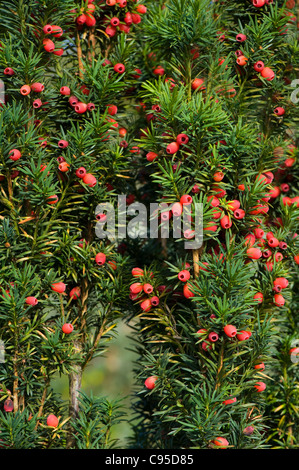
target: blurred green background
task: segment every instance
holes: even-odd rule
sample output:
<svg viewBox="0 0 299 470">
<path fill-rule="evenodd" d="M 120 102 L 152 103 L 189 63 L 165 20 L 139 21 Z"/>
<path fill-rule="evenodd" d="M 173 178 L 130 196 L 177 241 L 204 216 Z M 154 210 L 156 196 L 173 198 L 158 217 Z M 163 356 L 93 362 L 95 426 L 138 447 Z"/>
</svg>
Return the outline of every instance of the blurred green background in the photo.
<svg viewBox="0 0 299 470">
<path fill-rule="evenodd" d="M 126 448 L 128 444 L 127 438 L 133 435 L 130 422 L 134 416 L 132 390 L 134 382 L 133 373 L 134 363 L 137 359 L 137 354 L 132 351 L 134 348 L 134 343 L 130 337 L 134 331 L 128 325 L 120 321 L 116 327 L 117 335 L 111 341 L 106 343 L 107 351 L 104 355 L 94 359 L 86 369 L 83 376 L 82 383 L 82 391 L 88 394 L 92 391 L 93 396 L 101 396 L 108 399 L 122 398 L 126 397 L 124 403 L 125 421 L 113 427 L 112 434 L 113 439 L 119 439 L 118 448 Z M 52 386 L 56 393 L 60 393 L 63 400 L 68 400 L 68 376 L 57 376 L 52 380 Z"/>
</svg>

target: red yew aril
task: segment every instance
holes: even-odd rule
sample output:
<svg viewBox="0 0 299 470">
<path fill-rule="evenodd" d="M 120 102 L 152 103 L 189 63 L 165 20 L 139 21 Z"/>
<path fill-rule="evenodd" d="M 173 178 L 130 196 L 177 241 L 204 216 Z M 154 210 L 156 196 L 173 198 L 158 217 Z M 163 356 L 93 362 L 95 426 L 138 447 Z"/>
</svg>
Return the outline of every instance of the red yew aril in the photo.
<svg viewBox="0 0 299 470">
<path fill-rule="evenodd" d="M 176 138 L 176 143 L 179 145 L 184 145 L 188 143 L 189 141 L 189 137 L 185 134 L 181 133 L 183 134 L 179 134 Z"/>
<path fill-rule="evenodd" d="M 125 68 L 124 64 L 120 63 L 118 63 L 114 65 L 114 71 L 120 74 L 121 74 L 125 72 Z"/>
<path fill-rule="evenodd" d="M 188 205 L 192 204 L 192 202 L 193 200 L 191 196 L 187 194 L 183 195 L 180 199 L 180 204 L 181 204 L 184 205 L 182 204 Z"/>
<path fill-rule="evenodd" d="M 80 26 L 84 25 L 86 21 L 87 17 L 85 14 L 83 14 L 79 15 L 76 19 L 76 23 Z"/>
<path fill-rule="evenodd" d="M 80 167 L 80 168 L 75 171 L 77 172 L 75 172 L 77 177 L 83 179 L 86 174 L 86 169 L 84 167 Z"/>
<path fill-rule="evenodd" d="M 142 277 L 144 274 L 144 270 L 140 268 L 136 267 L 137 268 L 133 268 L 132 271 L 132 276 L 137 277 Z"/>
<path fill-rule="evenodd" d="M 228 229 L 232 226 L 232 222 L 229 216 L 226 215 L 221 218 L 220 223 L 222 227 L 222 228 L 227 229 Z"/>
<path fill-rule="evenodd" d="M 159 304 L 159 298 L 156 296 L 154 296 L 150 298 L 151 305 L 154 306 L 158 306 Z"/>
<path fill-rule="evenodd" d="M 59 171 L 63 172 L 67 172 L 69 170 L 70 166 L 70 164 L 66 162 L 62 162 L 61 164 L 60 162 L 58 169 L 59 167 Z"/>
<path fill-rule="evenodd" d="M 48 197 L 47 200 L 47 204 L 52 205 L 57 203 L 59 199 L 57 195 L 52 195 Z"/>
<path fill-rule="evenodd" d="M 24 96 L 28 95 L 31 91 L 31 87 L 28 85 L 23 85 L 20 89 L 20 93 Z"/>
<path fill-rule="evenodd" d="M 260 227 L 256 227 L 258 228 L 254 229 L 254 233 L 256 237 L 256 238 L 260 239 L 264 237 L 265 234 L 263 230 Z"/>
<path fill-rule="evenodd" d="M 282 290 L 283 289 L 287 287 L 289 283 L 287 279 L 283 277 L 279 277 L 281 278 L 276 278 L 273 283 L 275 287 L 276 286 L 280 286 Z"/>
<path fill-rule="evenodd" d="M 266 388 L 266 384 L 263 382 L 256 382 L 256 384 L 254 386 L 258 392 L 261 392 L 265 390 Z"/>
<path fill-rule="evenodd" d="M 177 142 L 173 142 L 169 144 L 166 148 L 166 152 L 167 154 L 171 154 L 171 155 L 175 153 L 179 150 L 179 146 Z"/>
<path fill-rule="evenodd" d="M 265 66 L 261 72 L 261 76 L 267 80 L 268 81 L 272 81 L 274 79 L 275 75 L 274 71 L 270 68 Z M 255 1 L 264 1 L 262 0 L 252 0 Z"/>
<path fill-rule="evenodd" d="M 92 27 L 96 24 L 96 20 L 94 16 L 92 14 L 88 13 L 86 16 L 86 20 L 85 23 L 87 27 Z"/>
<path fill-rule="evenodd" d="M 146 157 L 147 161 L 151 162 L 155 160 L 158 156 L 158 154 L 154 152 L 148 152 L 146 155 Z"/>
<path fill-rule="evenodd" d="M 183 288 L 183 293 L 184 297 L 188 299 L 194 297 L 195 295 L 191 290 L 192 287 L 191 284 L 186 283 Z"/>
<path fill-rule="evenodd" d="M 279 245 L 279 240 L 273 236 L 268 238 L 267 236 L 268 240 L 268 242 L 269 246 L 274 247 L 280 246 Z"/>
<path fill-rule="evenodd" d="M 13 76 L 15 73 L 13 69 L 9 67 L 5 68 L 3 72 L 4 74 L 5 75 L 9 76 Z"/>
<path fill-rule="evenodd" d="M 82 114 L 86 112 L 87 110 L 87 104 L 82 102 L 77 102 L 74 107 L 75 112 L 79 114 Z"/>
<path fill-rule="evenodd" d="M 205 351 L 210 350 L 212 349 L 212 345 L 204 341 L 203 341 L 201 345 L 203 350 Z"/>
<path fill-rule="evenodd" d="M 178 279 L 183 282 L 187 282 L 190 278 L 190 272 L 187 270 L 183 270 L 178 273 Z"/>
<path fill-rule="evenodd" d="M 179 202 L 177 202 L 173 204 L 171 210 L 173 215 L 176 216 L 180 216 L 182 214 L 183 208 L 182 204 Z"/>
<path fill-rule="evenodd" d="M 213 177 L 214 181 L 218 182 L 222 181 L 224 177 L 224 173 L 220 171 L 219 171 L 215 173 L 214 173 Z"/>
<path fill-rule="evenodd" d="M 264 67 L 264 63 L 260 60 L 261 61 L 257 61 L 254 65 L 254 67 L 253 65 L 255 71 L 257 72 L 261 72 L 262 71 Z"/>
<path fill-rule="evenodd" d="M 237 400 L 237 399 L 235 396 L 234 398 L 228 399 L 222 402 L 224 405 L 227 405 L 235 403 Z"/>
<path fill-rule="evenodd" d="M 39 93 L 43 91 L 44 91 L 44 86 L 43 84 L 39 82 L 36 82 L 31 85 L 31 90 L 35 92 Z"/>
<path fill-rule="evenodd" d="M 64 282 L 59 282 L 57 283 L 53 283 L 51 286 L 51 287 L 54 292 L 61 293 L 65 292 L 66 288 L 66 284 L 62 283 Z"/>
<path fill-rule="evenodd" d="M 70 323 L 65 323 L 62 327 L 62 329 L 63 333 L 68 334 L 72 333 L 73 329 L 73 325 Z"/>
<path fill-rule="evenodd" d="M 12 400 L 8 398 L 8 399 L 5 400 L 4 405 L 4 411 L 8 412 L 12 412 L 14 409 L 14 405 Z"/>
<path fill-rule="evenodd" d="M 148 377 L 145 381 L 144 384 L 147 389 L 151 390 L 155 388 L 155 384 L 158 378 L 157 376 L 152 376 Z"/>
<path fill-rule="evenodd" d="M 224 332 L 228 337 L 232 338 L 236 336 L 237 332 L 237 330 L 235 326 L 233 325 L 226 325 L 223 330 L 224 330 Z"/>
<path fill-rule="evenodd" d="M 146 294 L 149 294 L 153 292 L 153 286 L 151 284 L 147 283 L 146 282 L 143 286 L 143 289 Z"/>
<path fill-rule="evenodd" d="M 43 29 L 44 34 L 51 34 L 53 30 L 52 25 L 48 24 L 44 26 Z"/>
<path fill-rule="evenodd" d="M 238 57 L 236 61 L 239 66 L 245 66 L 248 60 L 248 58 L 247 58 L 243 55 L 242 55 Z"/>
<path fill-rule="evenodd" d="M 262 303 L 263 301 L 263 294 L 260 292 L 259 292 L 255 294 L 253 298 L 253 299 L 259 303 Z"/>
<path fill-rule="evenodd" d="M 139 283 L 133 283 L 130 287 L 130 291 L 131 293 L 136 294 L 141 293 L 139 292 L 143 291 L 143 284 Z"/>
<path fill-rule="evenodd" d="M 97 255 L 95 257 L 95 262 L 99 265 L 101 266 L 102 265 L 106 262 L 106 255 L 104 253 L 100 252 L 101 253 L 97 253 Z"/>
<path fill-rule="evenodd" d="M 219 335 L 215 332 L 211 332 L 210 334 L 209 332 L 208 339 L 208 340 L 212 342 L 216 342 L 219 338 Z"/>
<path fill-rule="evenodd" d="M 44 48 L 46 52 L 53 52 L 55 49 L 55 45 L 53 41 L 47 38 L 46 37 L 43 41 Z"/>
<path fill-rule="evenodd" d="M 225 438 L 221 437 L 217 437 L 211 442 L 216 446 L 225 449 L 229 446 L 229 443 Z"/>
<path fill-rule="evenodd" d="M 47 425 L 51 427 L 57 427 L 59 423 L 58 419 L 55 415 L 51 414 L 47 417 Z"/>
<path fill-rule="evenodd" d="M 244 218 L 246 213 L 245 212 L 243 209 L 238 209 L 234 211 L 234 217 L 238 220 L 240 220 Z"/>
<path fill-rule="evenodd" d="M 204 80 L 199 78 L 195 78 L 197 79 L 194 79 L 191 86 L 193 90 L 199 89 L 200 90 L 204 90 L 205 88 L 206 87 L 202 86 L 204 82 Z"/>
<path fill-rule="evenodd" d="M 88 173 L 87 172 L 83 178 L 83 182 L 90 187 L 94 187 L 97 183 L 97 179 L 92 174 Z"/>
<path fill-rule="evenodd" d="M 285 114 L 285 109 L 281 107 L 277 107 L 274 109 L 274 113 L 278 116 L 281 116 Z"/>
<path fill-rule="evenodd" d="M 236 39 L 238 42 L 242 42 L 246 41 L 247 38 L 246 35 L 240 33 L 236 35 Z"/>
<path fill-rule="evenodd" d="M 265 364 L 264 363 L 260 363 L 258 364 L 257 364 L 253 367 L 257 370 L 261 370 L 262 372 L 265 368 Z"/>
<path fill-rule="evenodd" d="M 274 301 L 275 305 L 281 307 L 285 304 L 285 300 L 283 296 L 280 294 L 275 294 L 274 297 Z"/>
<path fill-rule="evenodd" d="M 250 335 L 251 336 L 249 332 L 244 330 L 241 331 L 236 335 L 238 340 L 240 341 L 244 341 L 248 339 L 249 339 Z"/>
<path fill-rule="evenodd" d="M 141 302 L 140 306 L 143 311 L 147 312 L 151 310 L 152 305 L 150 299 L 145 299 L 145 300 Z"/>
<path fill-rule="evenodd" d="M 80 287 L 74 287 L 70 292 L 70 296 L 73 300 L 77 300 L 81 295 L 81 291 Z"/>
<path fill-rule="evenodd" d="M 9 157 L 11 160 L 16 161 L 20 159 L 21 157 L 21 152 L 17 149 L 12 149 L 9 153 Z"/>
<path fill-rule="evenodd" d="M 31 297 L 27 297 L 25 300 L 25 302 L 26 304 L 34 306 L 38 304 L 38 300 L 34 297 L 30 296 Z"/>
<path fill-rule="evenodd" d="M 37 99 L 33 101 L 33 108 L 35 109 L 39 109 L 42 105 L 42 101 L 39 99 Z"/>
</svg>

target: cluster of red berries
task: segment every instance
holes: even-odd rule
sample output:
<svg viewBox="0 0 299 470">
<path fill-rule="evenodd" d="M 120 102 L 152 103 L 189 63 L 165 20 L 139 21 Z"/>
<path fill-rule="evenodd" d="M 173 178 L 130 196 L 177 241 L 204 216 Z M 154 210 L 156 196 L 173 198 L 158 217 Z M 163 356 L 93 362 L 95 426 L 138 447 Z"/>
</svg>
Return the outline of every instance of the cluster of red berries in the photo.
<svg viewBox="0 0 299 470">
<path fill-rule="evenodd" d="M 154 286 L 148 282 L 144 282 L 144 278 L 145 274 L 144 270 L 136 267 L 132 269 L 132 276 L 136 278 L 140 278 L 140 282 L 134 282 L 130 287 L 130 296 L 129 294 L 131 300 L 137 300 L 140 304 L 141 309 L 145 312 L 150 311 L 152 307 L 157 307 L 159 304 L 159 297 L 156 295 L 150 295 L 154 293 Z M 156 290 L 159 293 L 163 292 L 165 286 L 158 286 Z M 153 276 L 154 278 L 153 273 L 149 273 L 149 276 L 152 280 Z M 145 297 L 144 293 L 145 294 L 150 297 Z"/>
<path fill-rule="evenodd" d="M 147 8 L 143 5 L 139 4 L 134 11 L 130 12 L 130 11 L 126 12 L 123 19 L 117 16 L 113 16 L 112 18 L 107 18 L 103 21 L 108 24 L 105 30 L 106 34 L 110 37 L 114 37 L 118 31 L 124 32 L 127 35 L 130 31 L 130 26 L 133 24 L 139 24 L 142 20 L 141 15 L 146 14 Z M 117 4 L 121 7 L 125 7 L 127 2 L 125 1 L 114 2 L 113 5 L 111 3 L 110 6 Z"/>
<path fill-rule="evenodd" d="M 55 43 L 49 38 L 47 37 L 43 39 L 43 45 L 46 52 L 52 53 L 60 57 L 63 53 L 63 48 L 55 49 Z M 47 24 L 43 27 L 43 31 L 45 35 L 51 34 L 52 36 L 56 38 L 60 38 L 63 34 L 63 30 L 60 26 Z"/>
</svg>

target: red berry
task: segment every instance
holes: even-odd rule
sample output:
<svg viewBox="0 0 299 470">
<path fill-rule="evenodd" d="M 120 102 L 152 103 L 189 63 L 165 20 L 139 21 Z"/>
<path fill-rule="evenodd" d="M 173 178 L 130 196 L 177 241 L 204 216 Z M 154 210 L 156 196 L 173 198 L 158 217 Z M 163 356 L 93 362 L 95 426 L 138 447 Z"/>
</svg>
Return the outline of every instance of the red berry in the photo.
<svg viewBox="0 0 299 470">
<path fill-rule="evenodd" d="M 147 312 L 151 309 L 152 305 L 150 299 L 145 299 L 142 303 L 141 301 L 140 307 L 141 307 L 143 311 Z"/>
<path fill-rule="evenodd" d="M 246 252 L 248 257 L 252 259 L 259 259 L 262 255 L 262 253 L 260 249 L 258 248 L 249 248 Z"/>
<path fill-rule="evenodd" d="M 264 363 L 259 363 L 261 364 L 257 364 L 253 367 L 257 370 L 262 370 L 262 372 L 265 368 L 265 367 Z"/>
<path fill-rule="evenodd" d="M 33 108 L 37 109 L 41 107 L 42 105 L 42 101 L 39 99 L 37 99 L 33 101 Z"/>
<path fill-rule="evenodd" d="M 130 287 L 130 292 L 134 294 L 136 294 L 140 293 L 143 289 L 143 284 L 139 283 L 133 283 Z"/>
<path fill-rule="evenodd" d="M 247 37 L 246 35 L 240 33 L 236 35 L 236 39 L 238 42 L 242 42 L 246 41 Z"/>
<path fill-rule="evenodd" d="M 285 109 L 281 107 L 277 107 L 274 109 L 274 113 L 278 116 L 283 116 L 281 115 L 285 114 Z"/>
<path fill-rule="evenodd" d="M 244 218 L 246 213 L 245 212 L 243 209 L 238 209 L 234 211 L 234 217 L 238 220 L 242 219 Z"/>
<path fill-rule="evenodd" d="M 47 425 L 53 427 L 57 427 L 59 423 L 58 419 L 55 415 L 51 414 L 47 417 Z"/>
<path fill-rule="evenodd" d="M 125 72 L 125 66 L 123 64 L 119 63 L 117 63 L 114 67 L 114 71 L 121 74 Z"/>
<path fill-rule="evenodd" d="M 206 89 L 204 88 L 206 87 L 202 86 L 204 82 L 204 80 L 200 78 L 195 78 L 197 79 L 194 79 L 191 86 L 193 90 L 199 89 L 200 90 Z"/>
<path fill-rule="evenodd" d="M 86 112 L 87 110 L 87 104 L 82 102 L 77 102 L 74 107 L 75 112 L 79 114 L 82 114 Z"/>
<path fill-rule="evenodd" d="M 212 342 L 216 342 L 219 338 L 218 334 L 215 332 L 211 332 L 210 334 L 209 332 L 208 339 L 208 340 Z"/>
<path fill-rule="evenodd" d="M 156 296 L 154 296 L 150 298 L 151 305 L 154 306 L 158 306 L 159 304 L 159 298 Z"/>
<path fill-rule="evenodd" d="M 153 292 L 153 286 L 151 284 L 147 283 L 146 282 L 143 286 L 143 289 L 146 294 L 149 294 Z"/>
<path fill-rule="evenodd" d="M 171 210 L 173 215 L 176 216 L 180 216 L 182 214 L 183 208 L 182 204 L 179 202 L 177 202 L 173 204 Z"/>
<path fill-rule="evenodd" d="M 254 386 L 258 392 L 261 392 L 265 390 L 266 388 L 266 384 L 263 382 L 256 382 L 256 384 Z"/>
<path fill-rule="evenodd" d="M 64 86 L 60 88 L 60 92 L 61 94 L 66 96 L 69 95 L 70 95 L 71 91 L 69 87 L 65 86 Z"/>
<path fill-rule="evenodd" d="M 74 287 L 70 292 L 70 296 L 73 300 L 77 300 L 81 295 L 81 291 L 80 287 Z"/>
<path fill-rule="evenodd" d="M 263 294 L 260 292 L 259 292 L 255 294 L 253 298 L 255 300 L 259 303 L 262 303 L 263 301 Z"/>
<path fill-rule="evenodd" d="M 96 20 L 94 16 L 90 13 L 86 15 L 86 19 L 85 23 L 87 27 L 92 27 L 96 24 Z"/>
<path fill-rule="evenodd" d="M 225 449 L 226 448 L 229 446 L 229 442 L 224 438 L 220 437 L 216 437 L 218 438 L 215 438 L 212 442 L 215 446 L 220 447 Z"/>
<path fill-rule="evenodd" d="M 188 143 L 189 141 L 189 137 L 185 134 L 180 134 L 176 137 L 176 141 L 178 145 L 184 145 Z"/>
<path fill-rule="evenodd" d="M 63 325 L 62 328 L 63 333 L 68 334 L 72 333 L 73 329 L 73 325 L 69 323 L 67 323 Z"/>
<path fill-rule="evenodd" d="M 62 282 L 57 282 L 59 283 L 55 283 L 51 285 L 52 290 L 58 293 L 63 293 L 66 289 L 66 285 Z"/>
<path fill-rule="evenodd" d="M 140 268 L 136 267 L 137 268 L 133 268 L 132 271 L 132 275 L 135 277 L 140 277 L 144 275 L 144 270 Z"/>
<path fill-rule="evenodd" d="M 53 30 L 52 25 L 48 24 L 44 26 L 43 29 L 44 34 L 51 34 Z"/>
<path fill-rule="evenodd" d="M 93 174 L 88 173 L 87 172 L 83 178 L 83 182 L 87 185 L 91 187 L 94 187 L 97 183 L 97 181 Z"/>
<path fill-rule="evenodd" d="M 264 79 L 265 77 L 267 81 L 272 81 L 274 79 L 275 75 L 274 71 L 270 68 L 268 67 L 264 67 L 261 72 L 261 75 Z M 257 1 L 261 1 L 263 0 L 255 0 Z"/>
<path fill-rule="evenodd" d="M 188 299 L 189 298 L 191 298 L 195 296 L 195 294 L 190 290 L 191 286 L 190 284 L 186 283 L 183 288 L 183 293 L 184 297 Z"/>
<path fill-rule="evenodd" d="M 159 155 L 154 152 L 148 152 L 146 155 L 146 157 L 147 161 L 151 162 L 155 160 L 158 156 Z"/>
<path fill-rule="evenodd" d="M 243 330 L 238 334 L 236 335 L 238 340 L 240 341 L 244 341 L 248 339 L 252 335 L 247 331 Z"/>
<path fill-rule="evenodd" d="M 227 336 L 231 338 L 235 337 L 237 333 L 237 330 L 235 326 L 233 325 L 227 325 L 224 327 L 224 331 Z"/>
<path fill-rule="evenodd" d="M 190 272 L 187 270 L 183 270 L 181 271 L 180 271 L 178 275 L 178 279 L 183 282 L 187 282 L 190 278 Z"/>
<path fill-rule="evenodd" d="M 44 91 L 44 85 L 42 83 L 36 82 L 31 85 L 31 90 L 35 92 L 39 93 L 43 91 Z"/>
<path fill-rule="evenodd" d="M 173 142 L 169 144 L 166 149 L 166 153 L 168 154 L 172 154 L 176 153 L 179 149 L 179 146 L 177 142 Z"/>
<path fill-rule="evenodd" d="M 38 300 L 34 297 L 27 297 L 25 300 L 25 302 L 26 304 L 34 306 L 38 304 Z"/>
<path fill-rule="evenodd" d="M 255 71 L 257 72 L 261 72 L 262 71 L 264 67 L 264 63 L 260 60 L 261 61 L 257 61 L 254 65 L 254 67 L 253 65 Z"/>
<path fill-rule="evenodd" d="M 144 384 L 147 389 L 151 390 L 155 388 L 155 382 L 157 381 L 158 377 L 156 376 L 152 376 L 148 377 L 145 381 Z"/>
<path fill-rule="evenodd" d="M 237 399 L 235 396 L 234 398 L 228 399 L 222 402 L 224 405 L 227 405 L 235 403 L 237 400 Z"/>
<path fill-rule="evenodd" d="M 232 222 L 230 218 L 228 218 L 230 217 L 226 215 L 221 218 L 220 223 L 222 227 L 222 228 L 227 229 L 228 229 L 232 226 Z"/>
<path fill-rule="evenodd" d="M 258 8 L 262 7 L 263 5 L 264 7 L 265 1 L 266 0 L 252 0 L 253 7 L 254 6 Z"/>
<path fill-rule="evenodd" d="M 14 161 L 16 161 L 20 159 L 21 158 L 21 154 L 19 150 L 18 149 L 14 149 L 9 152 L 9 158 Z"/>
<path fill-rule="evenodd" d="M 30 93 L 31 89 L 32 88 L 28 85 L 23 85 L 20 90 L 21 94 L 24 96 L 28 95 Z"/>
<path fill-rule="evenodd" d="M 13 76 L 15 73 L 13 69 L 9 67 L 8 67 L 4 69 L 3 73 L 8 76 Z"/>
<path fill-rule="evenodd" d="M 106 255 L 104 253 L 100 252 L 101 253 L 97 253 L 97 255 L 95 257 L 95 262 L 99 265 L 101 266 L 102 265 L 106 262 Z"/>
<path fill-rule="evenodd" d="M 43 41 L 43 43 L 45 51 L 49 52 L 53 52 L 55 49 L 55 45 L 53 41 L 47 38 L 46 37 Z"/>
<path fill-rule="evenodd" d="M 184 204 L 188 205 L 192 204 L 192 202 L 193 200 L 191 196 L 187 194 L 183 195 L 180 199 L 180 204 Z"/>
<path fill-rule="evenodd" d="M 77 177 L 82 179 L 83 178 L 85 177 L 86 173 L 86 169 L 84 167 L 80 167 L 80 168 L 76 170 L 76 175 Z"/>
<path fill-rule="evenodd" d="M 285 304 L 285 300 L 283 296 L 280 294 L 275 294 L 274 297 L 274 301 L 275 305 L 281 307 Z"/>
</svg>

